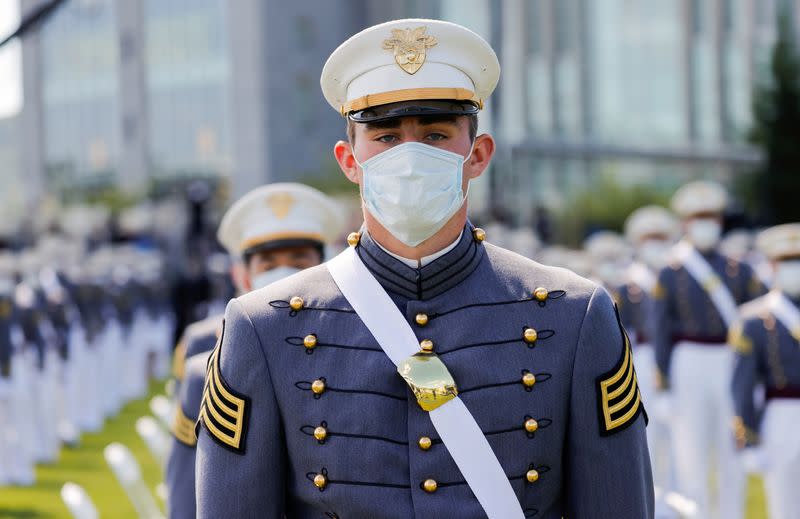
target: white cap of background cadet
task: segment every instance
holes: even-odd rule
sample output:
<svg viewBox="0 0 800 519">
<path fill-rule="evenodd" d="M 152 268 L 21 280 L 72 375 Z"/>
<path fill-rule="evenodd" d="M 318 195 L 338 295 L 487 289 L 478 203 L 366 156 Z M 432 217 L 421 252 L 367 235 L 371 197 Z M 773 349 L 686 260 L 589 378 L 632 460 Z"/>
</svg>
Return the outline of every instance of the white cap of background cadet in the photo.
<svg viewBox="0 0 800 519">
<path fill-rule="evenodd" d="M 776 226 L 766 229 L 759 234 L 756 241 L 757 248 L 772 261 L 780 261 L 790 259 L 800 259 L 800 223 L 790 223 Z"/>
<path fill-rule="evenodd" d="M 217 233 L 218 239 L 231 255 L 239 256 L 260 250 L 312 244 L 321 247 L 334 241 L 340 237 L 344 223 L 343 209 L 333 200 L 318 190 L 299 183 L 275 183 L 254 189 L 233 204 L 224 215 Z"/>
<path fill-rule="evenodd" d="M 678 189 L 674 195 L 671 202 L 672 208 L 681 218 L 686 219 L 697 215 L 710 214 L 722 214 L 726 207 L 728 199 L 727 192 L 724 187 L 715 182 L 707 181 L 696 181 L 687 184 Z"/>
<path fill-rule="evenodd" d="M 625 223 L 625 235 L 628 241 L 633 244 L 637 244 L 648 238 L 653 237 L 669 240 L 676 240 L 680 234 L 680 224 L 674 214 L 665 208 L 657 205 L 648 205 L 637 209 L 630 214 Z"/>
</svg>

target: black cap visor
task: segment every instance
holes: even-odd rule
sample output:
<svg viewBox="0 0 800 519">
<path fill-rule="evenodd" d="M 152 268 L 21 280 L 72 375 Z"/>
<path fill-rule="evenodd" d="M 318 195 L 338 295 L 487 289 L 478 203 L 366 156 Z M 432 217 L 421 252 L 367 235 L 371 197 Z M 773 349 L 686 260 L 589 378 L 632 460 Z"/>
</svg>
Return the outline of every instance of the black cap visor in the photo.
<svg viewBox="0 0 800 519">
<path fill-rule="evenodd" d="M 316 240 L 305 238 L 289 238 L 285 239 L 268 241 L 251 247 L 242 252 L 243 259 L 248 260 L 254 254 L 259 252 L 302 247 L 312 247 L 318 249 L 324 258 L 324 243 Z"/>
<path fill-rule="evenodd" d="M 456 116 L 477 114 L 481 109 L 473 102 L 469 101 L 441 100 L 414 100 L 393 103 L 367 108 L 363 110 L 348 113 L 349 120 L 359 123 L 377 122 L 399 117 L 419 116 L 448 115 Z"/>
</svg>

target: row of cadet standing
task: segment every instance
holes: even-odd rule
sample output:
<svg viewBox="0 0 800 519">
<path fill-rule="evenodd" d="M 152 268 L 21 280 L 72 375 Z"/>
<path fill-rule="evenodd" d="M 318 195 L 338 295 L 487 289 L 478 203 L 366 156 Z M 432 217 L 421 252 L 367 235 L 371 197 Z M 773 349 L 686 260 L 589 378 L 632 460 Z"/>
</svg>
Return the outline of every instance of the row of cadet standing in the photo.
<svg viewBox="0 0 800 519">
<path fill-rule="evenodd" d="M 723 215 L 729 200 L 724 187 L 712 182 L 694 182 L 681 187 L 673 197 L 670 210 L 657 206 L 642 207 L 631 214 L 626 222 L 624 236 L 604 230 L 589 237 L 580 251 L 554 247 L 543 249 L 533 256 L 543 263 L 565 266 L 604 285 L 614 298 L 633 348 L 635 371 L 649 417 L 648 436 L 655 486 L 663 493 L 676 492 L 690 501 L 695 517 L 744 518 L 747 473 L 763 475 L 771 518 L 800 518 L 800 496 L 791 488 L 800 473 L 800 438 L 790 426 L 800 422 L 800 224 L 787 224 L 763 230 L 756 236 L 740 230 L 722 236 Z"/>
<path fill-rule="evenodd" d="M 60 230 L 38 236 L 35 244 L 24 249 L 0 248 L 0 487 L 10 485 L 28 486 L 35 483 L 35 464 L 57 462 L 61 447 L 78 445 L 81 433 L 100 431 L 106 419 L 116 415 L 125 403 L 147 395 L 149 377 L 163 378 L 168 375 L 172 352 L 174 319 L 170 304 L 164 257 L 157 249 L 137 247 L 131 244 L 116 245 L 92 243 L 87 232 L 98 222 L 94 210 L 82 206 L 65 217 Z"/>
</svg>

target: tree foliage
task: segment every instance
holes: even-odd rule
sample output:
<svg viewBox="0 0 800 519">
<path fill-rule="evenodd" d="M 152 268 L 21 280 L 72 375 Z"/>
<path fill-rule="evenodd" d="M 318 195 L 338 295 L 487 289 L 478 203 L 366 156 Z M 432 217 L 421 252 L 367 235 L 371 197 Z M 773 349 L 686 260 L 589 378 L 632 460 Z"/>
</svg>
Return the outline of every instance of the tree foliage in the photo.
<svg viewBox="0 0 800 519">
<path fill-rule="evenodd" d="M 800 221 L 800 142 L 800 60 L 795 42 L 793 25 L 789 16 L 784 14 L 778 20 L 778 36 L 771 54 L 769 74 L 754 90 L 753 105 L 753 126 L 750 132 L 750 141 L 764 150 L 765 160 L 752 185 L 757 191 L 760 217 L 766 224 L 774 224 Z"/>
</svg>

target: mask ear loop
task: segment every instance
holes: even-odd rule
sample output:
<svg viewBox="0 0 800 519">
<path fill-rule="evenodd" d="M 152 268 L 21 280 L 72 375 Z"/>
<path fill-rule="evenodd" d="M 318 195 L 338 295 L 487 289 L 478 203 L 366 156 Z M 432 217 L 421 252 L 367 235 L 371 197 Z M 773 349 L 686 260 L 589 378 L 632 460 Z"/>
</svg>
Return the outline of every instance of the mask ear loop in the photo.
<svg viewBox="0 0 800 519">
<path fill-rule="evenodd" d="M 470 151 L 462 163 L 461 169 L 462 177 L 463 179 L 463 165 L 467 163 L 471 156 L 474 150 L 476 139 L 474 139 L 471 145 Z M 463 198 L 462 205 L 467 201 L 471 183 L 472 182 L 468 180 L 466 190 L 463 194 Z"/>
</svg>

